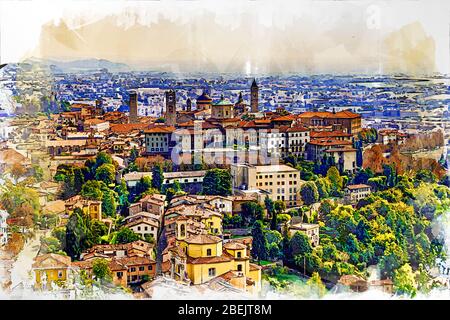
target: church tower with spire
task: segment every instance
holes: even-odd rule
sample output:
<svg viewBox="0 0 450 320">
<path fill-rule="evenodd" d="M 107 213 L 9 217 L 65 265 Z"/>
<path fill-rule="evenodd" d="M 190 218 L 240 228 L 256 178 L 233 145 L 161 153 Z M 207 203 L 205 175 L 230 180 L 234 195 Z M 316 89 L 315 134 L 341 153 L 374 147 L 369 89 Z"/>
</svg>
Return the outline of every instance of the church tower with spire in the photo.
<svg viewBox="0 0 450 320">
<path fill-rule="evenodd" d="M 258 111 L 258 93 L 259 89 L 255 78 L 254 79 L 251 86 L 251 98 L 250 105 L 252 114 L 253 113 L 257 113 Z"/>
</svg>

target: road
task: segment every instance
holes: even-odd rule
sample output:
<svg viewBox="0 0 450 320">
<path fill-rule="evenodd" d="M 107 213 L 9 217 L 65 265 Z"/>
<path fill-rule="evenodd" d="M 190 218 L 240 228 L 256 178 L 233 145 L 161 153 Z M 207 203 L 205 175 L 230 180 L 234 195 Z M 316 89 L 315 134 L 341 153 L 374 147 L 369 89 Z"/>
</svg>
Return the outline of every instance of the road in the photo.
<svg viewBox="0 0 450 320">
<path fill-rule="evenodd" d="M 16 260 L 12 265 L 12 269 L 10 270 L 11 280 L 11 289 L 22 283 L 23 285 L 27 285 L 31 284 L 31 277 L 30 272 L 32 268 L 33 260 L 36 256 L 39 250 L 40 244 L 40 238 L 44 233 L 37 231 L 35 237 L 28 240 L 23 249 L 18 255 Z"/>
</svg>

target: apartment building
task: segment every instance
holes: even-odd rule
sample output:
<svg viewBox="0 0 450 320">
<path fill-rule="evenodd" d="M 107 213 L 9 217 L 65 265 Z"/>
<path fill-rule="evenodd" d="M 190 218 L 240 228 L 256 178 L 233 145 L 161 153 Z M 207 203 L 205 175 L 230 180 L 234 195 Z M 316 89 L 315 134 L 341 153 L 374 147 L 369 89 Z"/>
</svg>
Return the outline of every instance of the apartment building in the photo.
<svg viewBox="0 0 450 320">
<path fill-rule="evenodd" d="M 360 200 L 370 195 L 371 193 L 371 188 L 369 185 L 363 184 L 355 184 L 353 185 L 349 185 L 346 187 L 345 194 L 345 199 L 348 203 L 352 203 L 352 204 L 356 203 Z"/>
<path fill-rule="evenodd" d="M 261 190 L 266 191 L 269 197 L 274 201 L 280 200 L 285 202 L 287 207 L 293 207 L 301 204 L 301 198 L 299 194 L 300 186 L 305 182 L 300 179 L 300 171 L 287 165 L 266 165 L 256 166 L 245 164 L 235 164 L 231 166 L 231 173 L 233 181 L 233 188 L 240 190 Z"/>
</svg>

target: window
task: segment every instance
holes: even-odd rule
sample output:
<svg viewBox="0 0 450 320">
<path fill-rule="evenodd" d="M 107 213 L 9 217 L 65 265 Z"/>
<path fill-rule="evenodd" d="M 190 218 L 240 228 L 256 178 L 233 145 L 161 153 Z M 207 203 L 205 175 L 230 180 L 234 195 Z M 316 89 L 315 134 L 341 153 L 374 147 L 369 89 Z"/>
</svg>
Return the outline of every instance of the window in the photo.
<svg viewBox="0 0 450 320">
<path fill-rule="evenodd" d="M 148 270 L 152 270 L 153 269 L 151 264 L 150 266 L 149 264 L 148 269 Z"/>
<path fill-rule="evenodd" d="M 242 253 L 240 251 L 238 252 L 237 253 L 237 258 L 241 258 Z"/>
<path fill-rule="evenodd" d="M 239 264 L 237 266 L 237 271 L 242 271 L 242 266 L 243 265 Z"/>
<path fill-rule="evenodd" d="M 136 270 L 136 268 L 135 267 L 131 267 L 130 270 L 130 272 L 135 272 Z"/>
<path fill-rule="evenodd" d="M 209 268 L 208 271 L 208 276 L 212 277 L 216 275 L 216 268 Z"/>
<path fill-rule="evenodd" d="M 123 272 L 118 272 L 116 273 L 118 278 L 121 279 L 123 276 Z"/>
<path fill-rule="evenodd" d="M 144 266 L 140 266 L 139 269 L 139 271 L 144 271 L 145 269 L 145 267 Z"/>
<path fill-rule="evenodd" d="M 58 271 L 58 279 L 61 279 L 63 276 L 63 271 Z"/>
<path fill-rule="evenodd" d="M 207 256 L 211 256 L 212 252 L 212 250 L 211 249 L 207 249 Z"/>
<path fill-rule="evenodd" d="M 185 226 L 183 223 L 180 227 L 180 236 L 183 237 L 185 236 Z"/>
</svg>

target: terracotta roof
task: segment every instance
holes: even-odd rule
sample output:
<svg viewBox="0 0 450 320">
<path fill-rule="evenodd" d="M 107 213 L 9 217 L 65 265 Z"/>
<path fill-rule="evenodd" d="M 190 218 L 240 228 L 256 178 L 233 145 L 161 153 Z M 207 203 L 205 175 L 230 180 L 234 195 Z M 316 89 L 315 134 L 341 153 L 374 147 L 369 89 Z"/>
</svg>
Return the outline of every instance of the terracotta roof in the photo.
<svg viewBox="0 0 450 320">
<path fill-rule="evenodd" d="M 249 265 L 250 271 L 254 271 L 263 269 L 260 267 L 262 266 L 255 265 L 257 264 L 250 263 Z"/>
<path fill-rule="evenodd" d="M 310 131 L 310 130 L 302 125 L 295 125 L 295 126 L 287 128 L 286 132 L 305 132 Z"/>
<path fill-rule="evenodd" d="M 130 222 L 125 225 L 126 227 L 130 227 L 141 224 L 145 224 L 156 227 L 159 227 L 159 222 L 158 220 L 146 217 L 140 217 Z"/>
<path fill-rule="evenodd" d="M 229 241 L 224 244 L 223 247 L 230 250 L 237 250 L 246 249 L 247 247 L 247 246 L 241 243 L 233 241 Z"/>
<path fill-rule="evenodd" d="M 339 279 L 338 283 L 348 286 L 352 286 L 352 285 L 365 283 L 367 282 L 363 279 L 357 276 L 353 275 L 344 275 Z"/>
<path fill-rule="evenodd" d="M 353 185 L 348 185 L 347 188 L 351 190 L 353 190 L 365 188 L 370 188 L 370 186 L 365 184 L 355 184 Z"/>
<path fill-rule="evenodd" d="M 311 131 L 310 134 L 311 139 L 323 138 L 334 137 L 352 137 L 352 135 L 339 130 L 334 130 L 336 131 Z"/>
<path fill-rule="evenodd" d="M 165 134 L 171 133 L 175 131 L 175 128 L 172 126 L 156 126 L 149 128 L 144 131 L 144 133 L 167 133 Z"/>
<path fill-rule="evenodd" d="M 354 152 L 357 150 L 354 148 L 331 148 L 326 150 L 324 151 L 326 152 L 330 152 L 328 153 L 335 152 Z"/>
<path fill-rule="evenodd" d="M 278 117 L 272 119 L 272 121 L 276 122 L 281 121 L 294 121 L 296 118 L 296 116 L 291 114 L 287 115 Z"/>
<path fill-rule="evenodd" d="M 44 211 L 51 213 L 60 213 L 65 211 L 65 202 L 62 200 L 57 200 L 48 202 L 47 203 L 44 207 Z"/>
<path fill-rule="evenodd" d="M 219 263 L 228 262 L 234 259 L 229 255 L 224 253 L 221 256 L 205 257 L 194 258 L 190 257 L 187 258 L 187 262 L 190 264 L 206 264 Z"/>
<path fill-rule="evenodd" d="M 34 259 L 35 261 L 32 266 L 34 268 L 66 268 L 71 266 L 71 257 L 62 255 L 51 253 L 50 254 L 46 254 L 38 256 Z"/>
<path fill-rule="evenodd" d="M 113 259 L 115 260 L 119 263 L 126 266 L 130 266 L 148 264 L 155 264 L 156 262 L 152 259 L 150 257 L 144 256 L 134 256 L 130 257 L 125 257 Z"/>
<path fill-rule="evenodd" d="M 326 146 L 346 145 L 352 145 L 352 142 L 350 141 L 340 140 L 332 138 L 327 138 L 329 139 L 314 139 L 309 142 L 309 144 L 313 145 Z"/>
<path fill-rule="evenodd" d="M 5 163 L 9 165 L 12 165 L 16 163 L 23 163 L 27 160 L 26 159 L 23 155 L 13 149 L 8 148 L 0 151 L 0 163 Z"/>
<path fill-rule="evenodd" d="M 193 236 L 186 239 L 184 241 L 191 244 L 214 244 L 220 242 L 221 240 L 219 237 L 210 235 L 208 234 L 201 234 L 199 235 Z"/>
<path fill-rule="evenodd" d="M 372 286 L 390 285 L 393 285 L 393 281 L 390 279 L 384 279 L 380 280 L 372 280 L 368 283 Z"/>
<path fill-rule="evenodd" d="M 322 118 L 330 118 L 328 119 L 338 118 L 343 119 L 360 118 L 361 116 L 360 114 L 354 113 L 348 110 L 343 110 L 345 111 L 340 111 L 335 113 L 331 112 L 312 112 L 310 111 L 302 113 L 297 116 L 300 118 L 311 118 L 315 117 Z"/>
<path fill-rule="evenodd" d="M 111 126 L 111 128 L 110 128 L 113 133 L 131 133 L 132 131 L 136 131 L 145 130 L 148 126 L 148 124 L 142 123 L 127 123 L 125 124 L 116 124 Z"/>
</svg>

